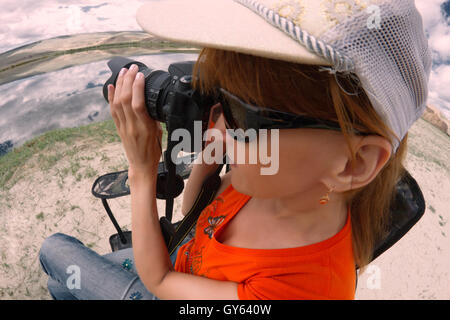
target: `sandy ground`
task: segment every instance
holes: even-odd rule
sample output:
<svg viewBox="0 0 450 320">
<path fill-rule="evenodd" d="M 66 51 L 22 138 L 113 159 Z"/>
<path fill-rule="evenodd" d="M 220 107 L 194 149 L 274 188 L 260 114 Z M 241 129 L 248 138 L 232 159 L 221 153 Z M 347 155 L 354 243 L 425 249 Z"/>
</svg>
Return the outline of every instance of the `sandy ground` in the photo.
<svg viewBox="0 0 450 320">
<path fill-rule="evenodd" d="M 101 175 L 126 169 L 126 159 L 121 144 L 117 143 L 101 146 L 92 141 L 83 140 L 69 147 L 64 144 L 54 146 L 51 150 L 46 151 L 47 157 L 69 148 L 77 150 L 76 156 L 63 158 L 46 173 L 39 170 L 36 163 L 40 156 L 36 154 L 20 171 L 21 179 L 7 193 L 0 191 L 0 299 L 51 299 L 46 287 L 48 277 L 41 269 L 38 262 L 38 253 L 43 240 L 54 233 L 61 232 L 78 238 L 86 245 L 102 255 L 111 252 L 108 237 L 116 232 L 100 200 L 92 195 L 91 188 L 96 178 Z M 131 230 L 130 198 L 126 196 L 108 201 L 112 211 L 123 230 Z M 182 197 L 176 199 L 174 207 L 174 221 L 181 219 L 180 212 Z M 165 211 L 165 202 L 158 199 L 158 209 L 162 216 Z M 66 169 L 76 174 L 63 175 Z"/>
<path fill-rule="evenodd" d="M 74 236 L 100 254 L 110 253 L 108 239 L 115 231 L 100 201 L 91 194 L 92 184 L 99 175 L 126 169 L 126 159 L 120 144 L 100 145 L 84 140 L 69 146 L 62 144 L 45 151 L 47 156 L 69 148 L 77 151 L 75 156 L 62 158 L 46 172 L 38 168 L 39 155 L 35 155 L 18 173 L 22 178 L 7 192 L 0 190 L 0 299 L 51 299 L 46 289 L 47 277 L 40 268 L 37 257 L 41 244 L 45 238 L 54 233 L 61 232 Z M 450 243 L 449 205 L 450 199 L 450 138 L 421 119 L 412 127 L 409 151 L 406 166 L 421 187 L 426 200 L 427 207 L 424 217 L 402 240 L 372 263 L 364 275 L 360 275 L 356 299 L 449 299 Z M 110 200 L 111 208 L 123 229 L 130 229 L 130 217 L 129 196 Z M 176 201 L 174 210 L 175 220 L 180 219 L 181 195 Z M 160 215 L 164 213 L 164 201 L 158 201 Z"/>
<path fill-rule="evenodd" d="M 425 121 L 419 120 L 410 130 L 409 146 L 406 167 L 421 187 L 426 203 L 426 210 L 421 220 L 396 244 L 373 262 L 365 274 L 360 276 L 356 295 L 356 299 L 450 299 L 450 226 L 448 222 L 450 214 L 450 138 Z"/>
</svg>

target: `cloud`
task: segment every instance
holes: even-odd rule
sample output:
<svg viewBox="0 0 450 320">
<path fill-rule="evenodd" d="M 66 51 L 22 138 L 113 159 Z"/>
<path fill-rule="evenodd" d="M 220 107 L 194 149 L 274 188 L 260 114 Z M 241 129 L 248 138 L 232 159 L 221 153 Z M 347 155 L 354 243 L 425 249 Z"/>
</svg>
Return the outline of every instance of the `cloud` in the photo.
<svg viewBox="0 0 450 320">
<path fill-rule="evenodd" d="M 86 0 L 82 1 L 74 0 L 43 0 L 39 1 L 31 0 L 1 0 L 0 13 L 0 53 L 32 42 L 64 35 L 69 35 L 84 32 L 133 31 L 142 31 L 136 20 L 136 12 L 139 7 L 149 0 L 111 0 L 107 2 L 96 0 Z M 433 57 L 433 69 L 430 82 L 430 99 L 440 108 L 450 108 L 450 101 L 447 74 L 449 70 L 441 65 L 450 66 L 450 0 L 416 0 L 416 6 L 422 15 L 424 27 L 428 37 Z M 446 88 L 443 84 L 447 84 Z"/>
<path fill-rule="evenodd" d="M 142 31 L 136 20 L 136 11 L 146 0 L 131 0 L 127 1 L 113 0 L 106 2 L 101 2 L 97 0 L 86 0 L 81 2 L 74 0 L 44 0 L 40 1 L 28 0 L 17 1 L 13 0 L 3 0 L 0 9 L 0 53 L 30 43 L 63 35 L 68 35 L 80 33 L 108 32 L 113 31 Z"/>
<path fill-rule="evenodd" d="M 428 37 L 429 45 L 432 51 L 433 65 L 430 77 L 429 88 L 429 96 L 428 103 L 436 106 L 440 108 L 449 119 L 450 117 L 450 83 L 450 0 L 445 1 L 441 0 L 416 0 L 416 5 L 423 18 L 424 28 Z"/>
<path fill-rule="evenodd" d="M 107 5 L 107 3 L 104 3 L 100 4 L 96 6 L 87 6 L 81 7 L 81 10 L 84 12 L 88 12 L 92 9 L 95 9 L 101 7 L 105 5 Z"/>
<path fill-rule="evenodd" d="M 443 12 L 443 14 L 446 19 L 450 18 L 450 1 L 448 0 L 446 2 L 441 5 L 441 8 Z"/>
<path fill-rule="evenodd" d="M 428 103 L 437 106 L 441 109 L 448 119 L 450 119 L 450 64 L 441 64 L 434 68 L 430 76 L 429 90 L 429 94 Z"/>
<path fill-rule="evenodd" d="M 446 2 L 442 0 L 417 0 L 416 5 L 423 19 L 424 28 L 428 36 L 429 44 L 433 53 L 433 61 L 438 64 L 443 63 L 450 63 L 450 31 L 448 13 L 447 8 L 450 7 L 449 1 Z"/>
</svg>

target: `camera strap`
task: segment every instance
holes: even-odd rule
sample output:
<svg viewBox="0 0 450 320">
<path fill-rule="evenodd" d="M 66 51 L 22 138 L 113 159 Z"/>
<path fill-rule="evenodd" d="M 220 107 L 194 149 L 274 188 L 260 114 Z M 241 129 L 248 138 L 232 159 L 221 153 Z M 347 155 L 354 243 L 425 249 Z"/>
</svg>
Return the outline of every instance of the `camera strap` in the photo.
<svg viewBox="0 0 450 320">
<path fill-rule="evenodd" d="M 174 199 L 181 193 L 184 188 L 184 181 L 176 171 L 176 164 L 172 161 L 171 154 L 176 142 L 168 138 L 167 147 L 163 154 L 164 170 L 158 176 L 158 184 L 157 189 L 161 190 L 161 194 L 158 195 L 160 199 L 165 199 L 166 203 L 165 216 L 160 218 L 160 225 L 164 239 L 170 253 L 172 253 L 190 231 L 196 222 L 201 212 L 212 200 L 221 183 L 220 174 L 223 164 L 219 165 L 215 172 L 205 180 L 193 206 L 183 219 L 178 225 L 176 229 L 172 223 L 173 209 Z M 169 137 L 171 136 L 172 130 L 170 123 L 168 123 L 167 128 Z"/>
<path fill-rule="evenodd" d="M 197 222 L 198 218 L 205 207 L 206 208 L 214 198 L 217 191 L 220 187 L 221 183 L 220 173 L 224 164 L 221 164 L 215 171 L 215 172 L 206 178 L 196 199 L 193 206 L 178 225 L 175 231 L 173 229 L 173 234 L 168 240 L 167 244 L 169 255 L 171 255 L 181 243 L 189 233 Z M 168 226 L 163 222 L 162 227 L 163 229 Z M 174 229 L 173 225 L 170 226 Z"/>
<path fill-rule="evenodd" d="M 184 188 L 184 181 L 182 177 L 178 174 L 176 170 L 177 166 L 171 159 L 171 154 L 174 147 L 174 143 L 169 139 L 167 144 L 167 148 L 163 154 L 163 163 L 164 167 L 161 173 L 158 173 L 157 186 L 157 197 L 160 199 L 165 199 L 166 201 L 165 217 L 170 223 L 172 220 L 174 199 L 181 194 Z M 171 132 L 169 130 L 169 135 Z"/>
<path fill-rule="evenodd" d="M 165 153 L 164 159 L 166 167 L 168 170 L 166 182 L 166 192 L 167 190 L 166 206 L 165 215 L 169 222 L 173 221 L 172 220 L 173 208 L 174 199 L 176 196 L 175 194 L 177 190 L 176 189 L 176 181 L 175 183 L 176 175 L 176 168 L 175 164 L 171 161 L 169 160 L 168 162 L 169 157 L 168 150 L 166 150 Z"/>
</svg>

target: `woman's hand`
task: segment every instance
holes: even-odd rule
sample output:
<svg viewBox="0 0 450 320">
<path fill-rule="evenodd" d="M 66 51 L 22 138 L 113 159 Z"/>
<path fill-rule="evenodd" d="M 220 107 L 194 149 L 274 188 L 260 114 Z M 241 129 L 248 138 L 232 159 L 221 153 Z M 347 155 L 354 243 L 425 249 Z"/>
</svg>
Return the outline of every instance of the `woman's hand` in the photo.
<svg viewBox="0 0 450 320">
<path fill-rule="evenodd" d="M 124 147 L 129 164 L 129 176 L 137 174 L 147 174 L 156 175 L 157 169 L 161 154 L 161 148 L 160 143 L 162 136 L 162 130 L 160 124 L 150 117 L 146 109 L 144 91 L 145 82 L 143 74 L 139 72 L 137 65 L 132 65 L 129 70 L 125 68 L 121 70 L 116 83 L 116 88 L 112 85 L 108 85 L 108 100 L 110 104 L 111 114 Z"/>
<path fill-rule="evenodd" d="M 208 129 L 215 129 L 219 130 L 222 134 L 221 141 L 223 144 L 223 151 L 225 154 L 226 148 L 226 128 L 224 118 L 220 104 L 217 104 L 212 107 L 211 108 L 209 121 L 209 125 Z M 205 143 L 205 147 L 209 144 L 213 142 L 216 136 L 212 136 L 210 131 L 207 131 L 207 135 Z"/>
</svg>

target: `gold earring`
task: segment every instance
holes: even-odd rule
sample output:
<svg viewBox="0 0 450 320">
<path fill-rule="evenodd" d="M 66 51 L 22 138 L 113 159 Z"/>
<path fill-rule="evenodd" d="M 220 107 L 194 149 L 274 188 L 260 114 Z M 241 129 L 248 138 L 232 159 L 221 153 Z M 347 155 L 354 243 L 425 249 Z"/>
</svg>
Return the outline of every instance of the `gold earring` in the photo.
<svg viewBox="0 0 450 320">
<path fill-rule="evenodd" d="M 329 187 L 328 193 L 327 191 L 326 195 L 322 196 L 319 201 L 320 204 L 324 205 L 328 203 L 330 199 L 329 198 L 330 193 L 332 193 L 334 189 L 334 187 L 333 185 L 330 189 Z"/>
</svg>

